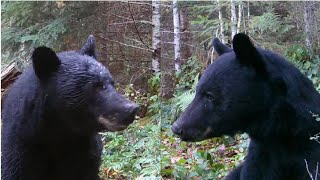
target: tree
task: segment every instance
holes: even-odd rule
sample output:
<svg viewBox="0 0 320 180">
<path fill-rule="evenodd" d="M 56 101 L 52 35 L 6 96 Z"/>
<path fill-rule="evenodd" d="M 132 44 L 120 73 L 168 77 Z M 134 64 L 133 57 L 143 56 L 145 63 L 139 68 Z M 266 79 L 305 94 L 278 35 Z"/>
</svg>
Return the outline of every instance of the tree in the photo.
<svg viewBox="0 0 320 180">
<path fill-rule="evenodd" d="M 164 99 L 168 99 L 172 97 L 174 92 L 175 84 L 175 66 L 174 55 L 173 50 L 174 52 L 173 35 L 172 31 L 173 27 L 173 14 L 172 16 L 173 10 L 172 1 L 163 1 L 165 2 L 161 2 L 161 17 L 162 15 L 161 22 L 161 49 L 160 70 L 161 74 L 160 81 L 160 96 Z"/>
<path fill-rule="evenodd" d="M 231 0 L 231 38 L 232 40 L 237 31 L 237 21 L 236 12 L 235 1 L 233 0 Z"/>
<path fill-rule="evenodd" d="M 250 21 L 250 3 L 251 2 L 247 1 L 247 19 L 246 28 L 246 32 L 249 36 L 250 31 L 249 33 Z"/>
<path fill-rule="evenodd" d="M 219 17 L 220 29 L 221 42 L 224 43 L 225 43 L 224 27 L 224 24 L 222 15 L 222 11 L 221 6 L 219 0 L 217 0 L 218 12 L 219 16 L 218 14 Z"/>
<path fill-rule="evenodd" d="M 174 58 L 175 64 L 175 69 L 176 71 L 180 71 L 180 62 L 181 58 L 180 49 L 180 28 L 179 15 L 178 4 L 177 0 L 173 0 L 173 16 L 174 34 L 174 48 L 175 60 Z"/>
<path fill-rule="evenodd" d="M 303 8 L 304 6 L 304 22 L 305 38 L 305 44 L 308 49 L 311 49 L 311 37 L 310 28 L 311 22 L 309 21 L 312 21 L 312 18 L 310 18 L 310 14 L 311 8 L 310 4 L 312 4 L 308 1 L 304 1 Z"/>
<path fill-rule="evenodd" d="M 159 65 L 161 54 L 161 45 L 160 26 L 160 22 L 161 18 L 160 9 L 160 0 L 153 0 L 152 3 L 153 12 L 152 17 L 153 30 L 152 35 L 152 50 L 153 48 L 152 57 L 152 70 L 155 72 L 159 72 L 160 70 Z"/>
<path fill-rule="evenodd" d="M 242 16 L 243 6 L 241 1 L 239 1 L 238 10 L 238 18 L 237 29 L 237 33 L 239 33 L 241 29 L 241 22 Z"/>
<path fill-rule="evenodd" d="M 182 5 L 183 6 L 180 6 L 180 42 L 181 48 L 180 46 L 181 54 L 181 61 L 180 63 L 181 65 L 186 63 L 189 58 L 191 57 L 192 53 L 189 47 L 189 44 L 188 44 L 191 38 L 190 37 L 191 35 L 189 31 L 189 25 L 190 25 L 188 17 L 188 9 L 187 7 Z"/>
</svg>

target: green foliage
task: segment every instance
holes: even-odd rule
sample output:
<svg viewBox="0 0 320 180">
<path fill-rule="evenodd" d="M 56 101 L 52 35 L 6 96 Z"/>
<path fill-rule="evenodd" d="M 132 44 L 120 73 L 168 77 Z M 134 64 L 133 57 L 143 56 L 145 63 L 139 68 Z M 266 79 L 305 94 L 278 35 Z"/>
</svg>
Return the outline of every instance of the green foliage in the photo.
<svg viewBox="0 0 320 180">
<path fill-rule="evenodd" d="M 198 85 L 199 74 L 197 74 L 194 79 L 194 81 L 191 89 L 184 92 L 179 95 L 175 95 L 174 102 L 176 104 L 177 108 L 178 111 L 181 112 L 185 111 L 185 110 L 190 103 L 191 103 L 195 96 L 195 91 L 197 83 Z"/>
<path fill-rule="evenodd" d="M 260 16 L 254 16 L 250 22 L 250 26 L 251 32 L 254 32 L 260 35 L 266 34 L 267 32 L 271 32 L 279 34 L 282 34 L 289 31 L 290 29 L 294 27 L 295 26 L 285 24 L 281 19 L 280 16 L 272 12 L 268 12 L 264 13 Z"/>
<path fill-rule="evenodd" d="M 177 115 L 182 112 L 184 111 L 194 98 L 195 94 L 196 86 L 198 83 L 200 73 L 204 68 L 202 63 L 194 57 L 191 57 L 187 62 L 186 64 L 181 67 L 181 71 L 177 74 L 178 84 L 176 85 L 176 89 L 173 100 L 173 104 L 175 104 L 176 108 L 176 113 L 178 113 Z"/>
<path fill-rule="evenodd" d="M 214 13 L 217 12 L 217 5 L 213 2 L 207 1 L 209 2 L 201 2 L 201 4 L 195 5 L 190 9 L 190 14 L 194 15 L 191 22 L 194 26 L 195 25 L 200 32 L 196 34 L 197 38 L 200 38 L 200 44 L 202 44 L 211 40 L 213 34 L 215 34 L 219 28 L 219 20 L 216 18 L 211 18 Z"/>
<path fill-rule="evenodd" d="M 228 174 L 229 171 L 244 160 L 245 152 L 249 142 L 248 135 L 238 135 L 234 138 L 225 137 L 221 138 L 214 138 L 200 142 L 194 143 L 181 142 L 179 138 L 174 138 L 169 130 L 163 132 L 161 136 L 162 142 L 161 149 L 162 153 L 161 164 L 161 174 L 163 177 L 177 179 L 190 179 L 194 178 L 209 179 L 220 179 Z"/>
<path fill-rule="evenodd" d="M 148 114 L 149 116 L 153 116 L 154 119 L 160 119 L 161 109 L 161 98 L 159 92 L 160 94 L 160 81 L 161 73 L 156 73 L 149 79 L 148 80 Z"/>
<path fill-rule="evenodd" d="M 5 61 L 10 62 L 14 60 L 20 60 L 26 62 L 29 58 L 31 52 L 35 46 L 45 45 L 53 48 L 58 51 L 64 44 L 62 41 L 62 37 L 67 33 L 77 32 L 78 31 L 73 24 L 81 18 L 92 15 L 95 12 L 91 9 L 94 8 L 96 3 L 88 2 L 63 2 L 57 1 L 41 2 L 35 1 L 31 2 L 21 1 L 6 1 L 1 2 L 2 18 L 1 27 L 2 33 L 1 39 L 2 49 L 2 57 Z M 83 33 L 89 30 L 89 28 L 83 29 Z M 19 54 L 23 51 L 24 55 Z M 87 37 L 88 31 L 86 35 Z"/>
<path fill-rule="evenodd" d="M 159 94 L 160 90 L 159 92 L 160 88 L 160 78 L 161 74 L 160 72 L 155 74 L 149 79 L 148 80 L 148 91 L 150 94 L 151 95 L 155 95 Z"/>
<path fill-rule="evenodd" d="M 259 42 L 258 45 L 270 50 L 280 53 L 283 53 L 285 46 L 283 46 L 282 41 L 281 43 L 282 37 L 286 37 L 286 35 L 294 26 L 289 23 L 287 19 L 281 17 L 272 11 L 269 12 L 266 12 L 259 16 L 253 16 L 250 22 L 249 26 L 250 36 L 253 37 L 256 42 Z"/>
<path fill-rule="evenodd" d="M 195 79 L 195 78 L 198 74 L 204 70 L 204 66 L 195 56 L 191 56 L 193 57 L 189 58 L 186 64 L 182 65 L 181 69 L 182 70 L 177 73 L 177 78 L 178 82 L 176 86 L 176 94 L 178 94 L 187 90 L 194 88 L 194 82 L 198 80 L 199 79 Z"/>
<path fill-rule="evenodd" d="M 160 153 L 158 149 L 160 145 L 160 138 L 159 134 L 160 130 L 158 125 L 153 121 L 149 119 L 142 119 L 132 125 L 124 132 L 110 133 L 103 133 L 103 138 L 105 142 L 102 158 L 103 162 L 101 168 L 101 176 L 105 179 L 130 178 L 128 179 L 137 178 L 152 178 L 159 177 L 160 165 Z"/>
<path fill-rule="evenodd" d="M 308 49 L 303 46 L 299 44 L 295 44 L 293 45 L 287 49 L 285 53 L 286 57 L 287 57 L 291 60 L 295 62 L 300 62 L 309 61 L 311 59 L 311 55 Z"/>
<path fill-rule="evenodd" d="M 287 51 L 286 52 L 286 56 L 289 60 L 291 62 L 297 66 L 314 84 L 317 90 L 320 91 L 320 56 L 316 55 L 311 52 L 306 48 L 300 45 L 294 45 L 290 47 L 289 47 Z"/>
<path fill-rule="evenodd" d="M 2 4 L 3 18 L 4 22 L 2 22 L 3 27 L 2 41 L 4 49 L 9 49 L 13 47 L 17 47 L 22 44 L 33 45 L 43 45 L 52 46 L 58 40 L 58 36 L 66 32 L 66 25 L 68 16 L 56 17 L 59 15 L 54 12 L 56 11 L 50 12 L 50 11 L 55 8 L 56 4 L 55 2 L 3 2 Z"/>
</svg>

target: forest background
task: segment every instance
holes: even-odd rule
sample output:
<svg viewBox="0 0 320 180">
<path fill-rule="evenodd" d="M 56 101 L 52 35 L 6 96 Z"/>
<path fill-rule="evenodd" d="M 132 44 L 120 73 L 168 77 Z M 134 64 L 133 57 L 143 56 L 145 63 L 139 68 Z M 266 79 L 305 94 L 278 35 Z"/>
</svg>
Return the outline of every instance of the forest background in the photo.
<svg viewBox="0 0 320 180">
<path fill-rule="evenodd" d="M 313 1 L 298 2 L 234 1 L 166 1 L 152 0 L 154 1 L 75 2 L 69 1 L 33 2 L 19 2 L 1 1 L 1 94 L 6 93 L 7 88 L 30 62 L 31 53 L 35 46 L 45 45 L 58 51 L 79 49 L 89 34 L 93 34 L 97 42 L 98 59 L 111 71 L 117 83 L 117 90 L 140 105 L 141 109 L 138 120 L 125 131 L 116 133 L 103 133 L 104 146 L 100 176 L 105 179 L 221 179 L 233 168 L 243 160 L 249 140 L 246 134 L 240 134 L 233 137 L 220 137 L 196 143 L 181 142 L 170 130 L 170 126 L 193 99 L 197 82 L 206 67 L 216 59 L 217 55 L 211 45 L 212 37 L 219 37 L 223 43 L 230 45 L 233 36 L 239 32 L 246 32 L 256 45 L 276 52 L 284 56 L 312 80 L 316 88 L 320 91 L 320 3 Z"/>
</svg>

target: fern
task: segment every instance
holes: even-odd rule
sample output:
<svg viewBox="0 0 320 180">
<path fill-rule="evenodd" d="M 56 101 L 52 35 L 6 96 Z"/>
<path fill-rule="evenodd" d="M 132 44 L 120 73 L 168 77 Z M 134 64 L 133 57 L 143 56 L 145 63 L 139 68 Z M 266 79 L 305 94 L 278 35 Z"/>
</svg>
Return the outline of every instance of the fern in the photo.
<svg viewBox="0 0 320 180">
<path fill-rule="evenodd" d="M 176 96 L 174 101 L 177 102 L 174 104 L 176 104 L 178 112 L 182 112 L 185 111 L 189 104 L 191 103 L 195 96 L 195 90 L 198 83 L 199 75 L 200 74 L 197 74 L 194 79 L 193 86 L 192 84 L 192 89 L 186 91 L 180 95 Z"/>
<path fill-rule="evenodd" d="M 160 167 L 160 155 L 158 149 L 160 145 L 160 129 L 158 125 L 156 125 L 156 121 L 149 122 L 142 128 L 140 123 L 142 123 L 140 119 L 140 121 L 132 125 L 123 133 L 104 133 L 103 136 L 104 141 L 107 141 L 106 144 L 103 155 L 103 160 L 102 169 L 107 168 L 109 172 L 121 172 L 121 175 L 131 179 L 132 178 L 144 178 L 159 177 Z"/>
</svg>

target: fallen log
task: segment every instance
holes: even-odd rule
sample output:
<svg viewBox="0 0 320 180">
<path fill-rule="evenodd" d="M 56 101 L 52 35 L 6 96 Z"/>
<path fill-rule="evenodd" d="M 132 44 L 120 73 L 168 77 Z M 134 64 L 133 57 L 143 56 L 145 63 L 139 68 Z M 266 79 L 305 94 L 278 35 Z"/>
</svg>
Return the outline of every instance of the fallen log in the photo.
<svg viewBox="0 0 320 180">
<path fill-rule="evenodd" d="M 1 71 L 1 98 L 5 93 L 5 92 L 10 85 L 14 82 L 21 73 L 17 68 L 16 69 L 15 63 L 11 63 L 2 73 Z"/>
</svg>

